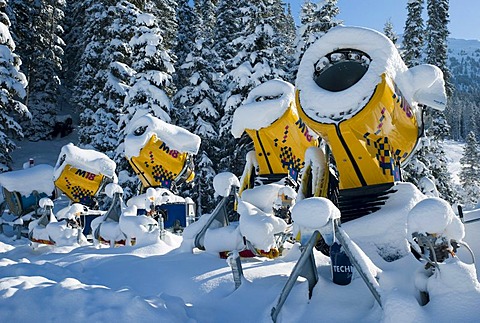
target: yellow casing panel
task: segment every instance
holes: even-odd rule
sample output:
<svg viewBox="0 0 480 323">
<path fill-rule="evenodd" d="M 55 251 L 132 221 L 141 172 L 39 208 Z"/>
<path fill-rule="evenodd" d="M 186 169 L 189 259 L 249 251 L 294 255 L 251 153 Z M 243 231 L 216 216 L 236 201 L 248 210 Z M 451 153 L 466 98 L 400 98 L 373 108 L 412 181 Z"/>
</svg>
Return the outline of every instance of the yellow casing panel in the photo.
<svg viewBox="0 0 480 323">
<path fill-rule="evenodd" d="M 293 107 L 294 103 L 293 101 L 282 116 L 267 127 L 262 128 L 258 130 L 247 129 L 245 130 L 253 141 L 257 160 L 259 165 L 259 175 L 280 174 L 286 174 L 290 172 L 292 176 L 296 179 L 299 171 L 303 168 L 304 164 L 305 152 L 309 147 L 318 146 L 318 140 L 313 136 L 304 122 L 299 118 L 295 109 Z"/>
<path fill-rule="evenodd" d="M 55 186 L 61 190 L 72 202 L 87 205 L 91 205 L 93 202 L 93 197 L 97 195 L 101 187 L 104 180 L 104 175 L 89 172 L 74 167 L 69 164 L 67 164 L 64 168 L 59 177 L 54 182 Z"/>
<path fill-rule="evenodd" d="M 153 134 L 149 140 L 140 151 L 139 156 L 133 157 L 128 160 L 135 172 L 142 182 L 143 187 L 161 187 L 170 188 L 171 184 L 180 176 L 187 162 L 188 153 L 182 153 L 167 146 L 163 141 L 158 138 L 156 134 Z M 194 174 L 193 170 L 187 179 L 188 183 L 194 179 Z"/>
<path fill-rule="evenodd" d="M 300 94 L 297 89 L 296 97 L 299 115 L 306 122 L 308 126 L 320 135 L 329 145 L 336 162 L 337 169 L 339 174 L 339 189 L 348 189 L 378 184 L 392 183 L 396 180 L 400 180 L 399 171 L 400 164 L 413 152 L 420 134 L 416 117 L 407 101 L 403 97 L 392 81 L 387 80 L 387 76 L 383 73 L 382 80 L 377 86 L 372 96 L 364 108 L 349 118 L 340 121 L 336 124 L 331 123 L 321 123 L 308 117 L 303 110 L 300 103 Z"/>
</svg>

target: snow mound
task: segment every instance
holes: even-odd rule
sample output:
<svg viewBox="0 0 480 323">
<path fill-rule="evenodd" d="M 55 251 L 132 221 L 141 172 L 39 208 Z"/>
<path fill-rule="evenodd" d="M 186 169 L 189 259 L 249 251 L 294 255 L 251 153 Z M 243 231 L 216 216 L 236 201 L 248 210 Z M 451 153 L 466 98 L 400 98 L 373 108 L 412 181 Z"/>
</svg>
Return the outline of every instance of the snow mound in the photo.
<svg viewBox="0 0 480 323">
<path fill-rule="evenodd" d="M 287 227 L 287 223 L 283 220 L 270 214 L 264 212 L 255 206 L 249 203 L 243 201 L 239 201 L 237 210 L 240 215 L 240 233 L 244 236 L 257 248 L 262 250 L 267 251 L 274 247 L 275 247 L 275 239 L 274 234 L 284 232 Z"/>
<path fill-rule="evenodd" d="M 298 201 L 292 209 L 292 218 L 295 224 L 307 228 L 318 229 L 324 226 L 331 220 L 340 218 L 340 210 L 328 199 L 321 197 L 313 197 Z"/>
</svg>

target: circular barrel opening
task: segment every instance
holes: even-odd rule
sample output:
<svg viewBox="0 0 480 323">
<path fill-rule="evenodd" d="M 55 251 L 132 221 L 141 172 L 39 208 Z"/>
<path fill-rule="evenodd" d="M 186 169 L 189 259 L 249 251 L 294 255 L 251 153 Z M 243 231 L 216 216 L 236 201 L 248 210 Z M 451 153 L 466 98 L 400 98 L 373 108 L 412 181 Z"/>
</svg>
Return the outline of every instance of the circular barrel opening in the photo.
<svg viewBox="0 0 480 323">
<path fill-rule="evenodd" d="M 367 54 L 361 51 L 350 49 L 345 49 L 332 52 L 323 57 L 315 64 L 314 81 L 320 87 L 326 90 L 334 92 L 339 92 L 347 89 L 354 85 L 364 76 L 368 69 L 371 59 Z"/>
</svg>

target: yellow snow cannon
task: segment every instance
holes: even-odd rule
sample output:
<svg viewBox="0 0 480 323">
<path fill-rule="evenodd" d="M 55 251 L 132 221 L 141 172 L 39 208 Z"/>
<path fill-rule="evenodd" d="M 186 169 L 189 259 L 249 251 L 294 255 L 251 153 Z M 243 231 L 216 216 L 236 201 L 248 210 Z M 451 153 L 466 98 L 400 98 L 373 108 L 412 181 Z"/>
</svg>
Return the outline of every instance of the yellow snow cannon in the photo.
<svg viewBox="0 0 480 323">
<path fill-rule="evenodd" d="M 117 182 L 117 177 L 115 173 L 116 165 L 114 161 L 104 154 L 93 150 L 79 148 L 71 143 L 62 147 L 61 151 L 54 169 L 54 185 L 61 191 L 74 203 L 79 203 L 91 207 L 96 207 L 96 202 L 95 198 L 107 183 Z"/>
<path fill-rule="evenodd" d="M 143 188 L 154 187 L 160 187 L 170 189 L 173 185 L 177 186 L 185 182 L 191 182 L 194 178 L 194 172 L 193 157 L 198 151 L 200 144 L 200 137 L 191 133 L 187 130 L 177 126 L 169 124 L 149 114 L 147 114 L 132 122 L 127 131 L 127 135 L 125 139 L 125 155 L 133 169 L 141 181 Z"/>
<path fill-rule="evenodd" d="M 423 65 L 407 68 L 393 43 L 384 35 L 371 29 L 341 26 L 331 29 L 306 51 L 300 64 L 296 81 L 296 100 L 300 118 L 326 141 L 335 161 L 339 177 L 340 199 L 349 200 L 355 196 L 369 196 L 372 200 L 376 200 L 379 192 L 385 192 L 396 181 L 401 180 L 400 167 L 406 163 L 416 147 L 419 138 L 423 133 L 422 107 L 428 106 L 437 109 L 444 110 L 446 102 L 443 75 L 440 69 L 431 65 Z M 352 209 L 359 202 L 353 200 Z"/>
<path fill-rule="evenodd" d="M 263 178 L 266 183 L 288 177 L 295 181 L 304 165 L 304 155 L 307 148 L 318 145 L 318 135 L 313 132 L 298 115 L 295 103 L 295 91 L 293 85 L 287 82 L 276 79 L 266 82 L 253 89 L 249 94 L 244 105 L 240 106 L 234 113 L 231 133 L 238 139 L 245 131 L 253 142 L 255 152 L 247 154 L 247 161 L 243 176 L 240 190 L 253 187 L 253 177 Z"/>
</svg>

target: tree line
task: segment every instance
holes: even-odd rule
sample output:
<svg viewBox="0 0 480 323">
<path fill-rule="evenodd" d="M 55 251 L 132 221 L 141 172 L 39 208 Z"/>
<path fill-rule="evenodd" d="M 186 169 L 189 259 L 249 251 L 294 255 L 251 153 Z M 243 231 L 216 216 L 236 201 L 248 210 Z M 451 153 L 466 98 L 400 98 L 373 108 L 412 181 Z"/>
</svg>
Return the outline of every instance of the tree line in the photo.
<svg viewBox="0 0 480 323">
<path fill-rule="evenodd" d="M 3 97 L 0 101 L 0 161 L 6 171 L 11 163 L 10 151 L 15 148 L 13 140 L 22 137 L 31 141 L 51 139 L 55 122 L 64 110 L 75 111 L 78 127 L 79 146 L 103 152 L 116 162 L 119 179 L 128 196 L 134 194 L 137 180 L 123 155 L 123 139 L 129 123 L 147 112 L 165 121 L 184 127 L 202 138 L 200 151 L 196 158 L 197 178 L 195 186 L 185 189 L 196 201 L 201 213 L 210 211 L 215 203 L 212 184 L 214 174 L 229 170 L 240 176 L 247 152 L 253 146 L 247 135 L 237 140 L 230 133 L 233 113 L 244 101 L 251 89 L 270 79 L 280 78 L 294 83 L 297 68 L 305 50 L 331 28 L 344 23 L 336 18 L 340 11 L 335 0 L 327 0 L 316 3 L 309 0 L 302 3 L 299 26 L 295 24 L 290 7 L 281 0 L 130 0 L 81 0 L 9 0 L 0 0 L 1 20 L 9 35 L 0 40 L 2 47 L 8 48 L 9 54 L 0 51 L 0 63 L 16 73 L 1 76 L 7 80 L 1 84 Z M 447 65 L 448 0 L 426 0 L 428 19 L 425 25 L 422 19 L 424 0 L 409 1 L 401 54 L 408 66 L 424 63 L 435 64 L 443 70 L 449 96 L 453 98 L 454 89 Z M 442 140 L 448 135 L 449 127 L 446 116 L 441 113 L 428 112 L 427 145 L 413 158 L 426 167 L 420 171 L 412 167 L 405 170 L 405 177 L 417 184 L 421 176 L 430 176 L 436 183 L 441 195 L 451 200 L 456 199 L 442 149 Z"/>
</svg>

